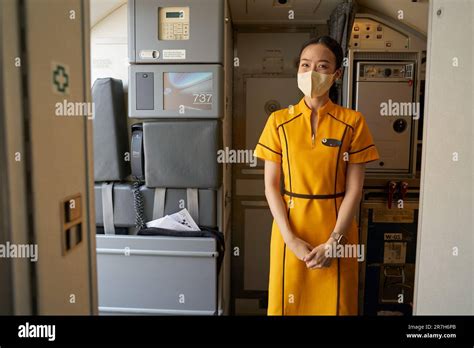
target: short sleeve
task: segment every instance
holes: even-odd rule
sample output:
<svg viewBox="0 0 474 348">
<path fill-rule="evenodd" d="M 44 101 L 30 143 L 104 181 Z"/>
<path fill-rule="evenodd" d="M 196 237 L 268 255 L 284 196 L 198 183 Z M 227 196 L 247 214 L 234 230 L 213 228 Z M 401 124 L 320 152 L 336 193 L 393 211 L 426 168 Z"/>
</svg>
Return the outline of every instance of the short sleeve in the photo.
<svg viewBox="0 0 474 348">
<path fill-rule="evenodd" d="M 282 155 L 281 144 L 274 113 L 272 113 L 268 118 L 265 126 L 258 141 L 254 151 L 254 156 L 266 160 L 268 160 L 280 163 L 282 162 Z"/>
<path fill-rule="evenodd" d="M 370 162 L 376 160 L 380 158 L 378 152 L 374 143 L 372 135 L 366 122 L 364 116 L 360 113 L 358 113 L 359 117 L 356 122 L 353 129 L 351 142 L 349 152 L 349 163 L 363 163 Z"/>
</svg>

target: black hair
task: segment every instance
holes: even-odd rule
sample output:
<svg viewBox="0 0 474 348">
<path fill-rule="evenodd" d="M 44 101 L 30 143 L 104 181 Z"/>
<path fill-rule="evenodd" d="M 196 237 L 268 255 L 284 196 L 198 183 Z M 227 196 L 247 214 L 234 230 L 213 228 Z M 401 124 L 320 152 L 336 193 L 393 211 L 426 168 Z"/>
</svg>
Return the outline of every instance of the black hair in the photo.
<svg viewBox="0 0 474 348">
<path fill-rule="evenodd" d="M 300 51 L 296 62 L 298 67 L 301 59 L 301 55 L 305 48 L 313 44 L 321 44 L 330 50 L 334 54 L 336 61 L 336 70 L 340 68 L 343 62 L 344 56 L 343 50 L 341 46 L 336 40 L 329 36 L 321 36 L 319 37 L 315 37 L 310 39 L 304 43 Z M 330 99 L 334 102 L 337 102 L 338 96 L 338 88 L 333 84 L 330 89 L 329 94 Z"/>
</svg>

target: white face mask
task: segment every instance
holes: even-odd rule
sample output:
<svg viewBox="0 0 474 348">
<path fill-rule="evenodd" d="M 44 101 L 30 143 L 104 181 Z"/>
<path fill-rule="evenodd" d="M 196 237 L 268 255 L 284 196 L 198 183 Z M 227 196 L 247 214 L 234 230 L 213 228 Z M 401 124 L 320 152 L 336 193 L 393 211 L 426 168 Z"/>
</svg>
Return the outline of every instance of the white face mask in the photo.
<svg viewBox="0 0 474 348">
<path fill-rule="evenodd" d="M 299 89 L 305 94 L 303 95 L 313 98 L 319 97 L 323 95 L 329 90 L 333 83 L 335 76 L 336 72 L 332 74 L 322 74 L 312 70 L 304 73 L 298 73 L 298 77 L 297 77 Z"/>
</svg>

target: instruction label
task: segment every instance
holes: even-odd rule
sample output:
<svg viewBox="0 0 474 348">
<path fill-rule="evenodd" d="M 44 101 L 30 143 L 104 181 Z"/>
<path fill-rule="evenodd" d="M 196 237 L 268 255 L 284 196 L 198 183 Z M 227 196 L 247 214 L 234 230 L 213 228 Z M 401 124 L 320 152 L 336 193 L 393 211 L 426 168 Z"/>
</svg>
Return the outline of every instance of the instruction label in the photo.
<svg viewBox="0 0 474 348">
<path fill-rule="evenodd" d="M 373 211 L 372 221 L 375 223 L 414 223 L 414 209 L 386 209 L 374 208 Z"/>
<path fill-rule="evenodd" d="M 176 49 L 172 50 L 163 50 L 163 59 L 186 59 L 186 50 L 184 49 Z"/>
</svg>

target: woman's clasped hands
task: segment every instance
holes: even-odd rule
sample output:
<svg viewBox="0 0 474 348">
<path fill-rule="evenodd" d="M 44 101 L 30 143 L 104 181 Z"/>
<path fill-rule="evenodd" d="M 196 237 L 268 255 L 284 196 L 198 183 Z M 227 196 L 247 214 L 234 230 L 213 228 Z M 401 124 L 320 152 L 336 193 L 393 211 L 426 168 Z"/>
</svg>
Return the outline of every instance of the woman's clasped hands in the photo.
<svg viewBox="0 0 474 348">
<path fill-rule="evenodd" d="M 312 269 L 317 269 L 330 266 L 332 259 L 330 250 L 331 246 L 330 239 L 326 242 L 315 247 L 313 247 L 305 241 L 296 237 L 286 244 L 293 252 L 298 259 L 306 263 L 307 268 Z"/>
</svg>

